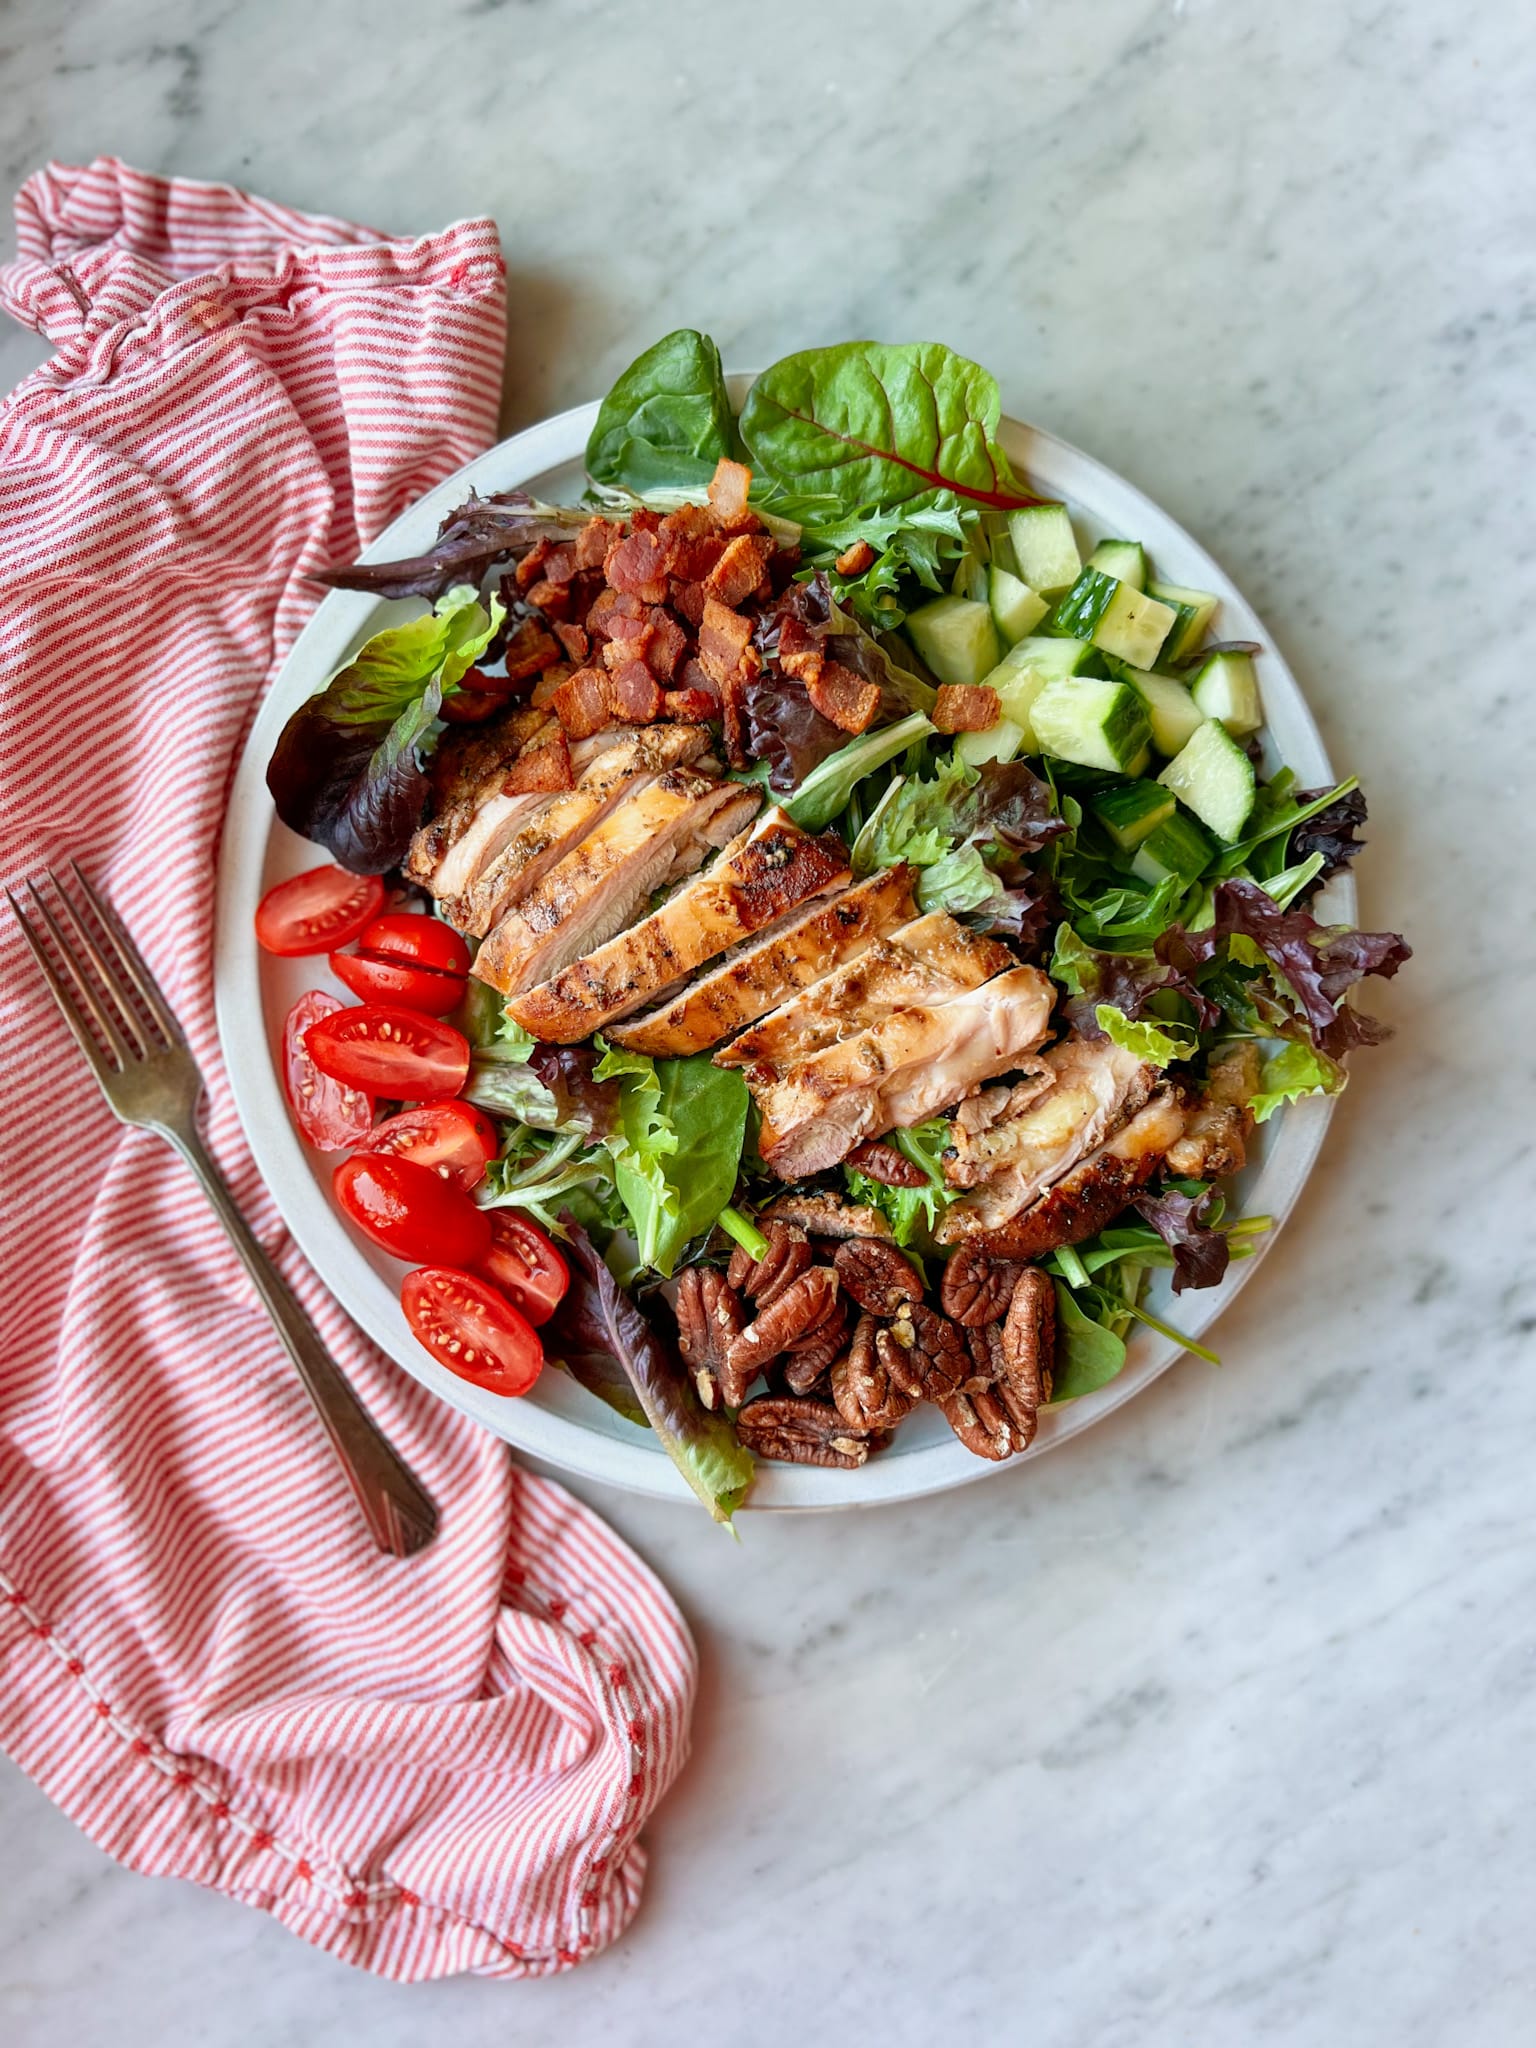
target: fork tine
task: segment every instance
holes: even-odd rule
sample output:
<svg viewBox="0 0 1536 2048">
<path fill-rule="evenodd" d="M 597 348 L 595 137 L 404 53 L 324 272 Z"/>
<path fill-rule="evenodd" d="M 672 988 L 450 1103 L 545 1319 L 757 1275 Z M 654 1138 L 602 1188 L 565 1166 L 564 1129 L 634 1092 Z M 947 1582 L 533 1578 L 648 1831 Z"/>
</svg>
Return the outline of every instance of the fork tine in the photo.
<svg viewBox="0 0 1536 2048">
<path fill-rule="evenodd" d="M 171 1047 L 184 1043 L 180 1027 L 149 970 L 126 931 L 103 899 L 92 887 L 75 859 L 71 857 L 70 866 L 80 891 L 95 914 L 98 923 L 110 942 L 125 973 Z"/>
<path fill-rule="evenodd" d="M 36 884 L 28 880 L 28 890 L 53 939 L 80 1000 L 115 1055 L 118 1071 L 124 1070 L 129 1062 L 141 1058 L 142 1054 L 131 1047 L 103 1005 L 99 995 L 74 955 L 70 943 Z M 90 958 L 91 947 L 87 944 L 85 957 Z"/>
<path fill-rule="evenodd" d="M 64 1019 L 100 1085 L 106 1090 L 108 1073 L 121 1070 L 110 1067 L 75 1006 L 72 998 L 56 971 L 48 954 L 28 920 L 14 894 L 6 889 L 7 900 L 28 947 L 48 986 Z"/>
</svg>

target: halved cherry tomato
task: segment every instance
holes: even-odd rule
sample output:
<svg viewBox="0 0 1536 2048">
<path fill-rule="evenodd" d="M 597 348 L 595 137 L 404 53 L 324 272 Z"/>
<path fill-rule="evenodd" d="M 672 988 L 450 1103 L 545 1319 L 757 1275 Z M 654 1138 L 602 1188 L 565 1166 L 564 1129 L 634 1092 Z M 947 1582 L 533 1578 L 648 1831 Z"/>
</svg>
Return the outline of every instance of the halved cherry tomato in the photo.
<svg viewBox="0 0 1536 2048">
<path fill-rule="evenodd" d="M 285 1091 L 301 1135 L 318 1150 L 331 1151 L 351 1148 L 369 1135 L 373 1117 L 372 1098 L 329 1077 L 314 1064 L 303 1038 L 310 1024 L 345 1007 L 338 998 L 324 991 L 308 991 L 299 998 L 285 1020 L 283 1046 Z"/>
<path fill-rule="evenodd" d="M 305 1034 L 305 1044 L 319 1069 L 348 1086 L 402 1101 L 419 1102 L 454 1096 L 460 1091 L 468 1073 L 470 1048 L 463 1034 L 436 1018 L 404 1007 L 367 1004 L 346 1007 L 315 1022 Z"/>
<path fill-rule="evenodd" d="M 365 1154 L 399 1157 L 428 1168 L 468 1193 L 484 1179 L 488 1162 L 497 1155 L 497 1132 L 488 1117 L 468 1103 L 452 1100 L 410 1109 L 386 1119 L 367 1133 L 361 1149 Z"/>
<path fill-rule="evenodd" d="M 416 966 L 359 950 L 356 954 L 339 952 L 330 954 L 329 965 L 338 978 L 363 1001 L 395 1005 L 433 1016 L 446 1015 L 462 1002 L 465 990 L 465 977 Z"/>
<path fill-rule="evenodd" d="M 451 1268 L 429 1267 L 409 1273 L 402 1286 L 400 1302 L 413 1333 L 438 1362 L 460 1377 L 495 1394 L 511 1397 L 525 1394 L 537 1379 L 543 1363 L 543 1346 L 527 1319 L 492 1287 L 471 1273 Z"/>
<path fill-rule="evenodd" d="M 554 1312 L 569 1286 L 569 1266 L 549 1236 L 526 1216 L 511 1208 L 497 1207 L 487 1211 L 493 1237 L 488 1254 L 477 1262 L 477 1270 L 535 1325 L 544 1324 Z"/>
<path fill-rule="evenodd" d="M 374 918 L 360 934 L 360 947 L 364 952 L 463 977 L 470 967 L 470 952 L 463 938 L 450 926 L 436 917 L 420 913 L 392 912 Z"/>
<path fill-rule="evenodd" d="M 326 953 L 347 943 L 378 916 L 386 895 L 380 877 L 352 874 L 332 865 L 310 870 L 274 886 L 262 899 L 254 916 L 257 941 L 268 952 L 283 956 Z"/>
<path fill-rule="evenodd" d="M 357 1227 L 397 1258 L 434 1264 L 477 1265 L 489 1249 L 491 1235 L 488 1217 L 464 1192 L 426 1167 L 402 1158 L 361 1153 L 343 1162 L 334 1172 L 333 1187 L 340 1206 Z"/>
</svg>

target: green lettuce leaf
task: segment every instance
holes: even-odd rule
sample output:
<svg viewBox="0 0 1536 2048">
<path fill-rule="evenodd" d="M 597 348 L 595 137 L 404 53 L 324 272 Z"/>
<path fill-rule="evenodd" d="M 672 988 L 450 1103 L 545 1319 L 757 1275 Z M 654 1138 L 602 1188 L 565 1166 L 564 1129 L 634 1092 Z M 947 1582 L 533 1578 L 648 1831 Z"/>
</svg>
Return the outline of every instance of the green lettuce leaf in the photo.
<svg viewBox="0 0 1536 2048">
<path fill-rule="evenodd" d="M 1256 1123 L 1263 1123 L 1285 1104 L 1306 1095 L 1338 1093 L 1345 1085 L 1346 1071 L 1340 1063 L 1306 1042 L 1290 1040 L 1262 1063 L 1259 1090 L 1250 1105 Z"/>
<path fill-rule="evenodd" d="M 586 469 L 594 481 L 642 494 L 666 486 L 688 487 L 708 483 L 720 458 L 739 453 L 734 416 L 725 384 L 719 352 L 712 338 L 685 328 L 668 334 L 638 357 L 622 374 L 603 401 L 586 450 Z"/>
<path fill-rule="evenodd" d="M 1132 1022 L 1117 1005 L 1101 1003 L 1096 1006 L 1095 1017 L 1100 1028 L 1112 1042 L 1137 1058 L 1163 1068 L 1173 1061 L 1191 1059 L 1199 1049 L 1199 1035 L 1193 1028 L 1172 1021 L 1148 1019 Z"/>
<path fill-rule="evenodd" d="M 923 712 L 915 712 L 897 723 L 859 736 L 823 759 L 805 778 L 796 794 L 782 805 L 787 816 L 804 831 L 822 831 L 847 804 L 856 782 L 935 730 L 930 719 Z"/>
<path fill-rule="evenodd" d="M 896 1242 L 903 1247 L 916 1243 L 923 1249 L 932 1249 L 932 1229 L 957 1192 L 950 1189 L 943 1174 L 942 1159 L 953 1138 L 949 1119 L 936 1117 L 914 1126 L 887 1133 L 887 1141 L 924 1172 L 927 1184 L 915 1188 L 891 1187 L 849 1166 L 842 1168 L 850 1200 L 879 1212 L 890 1222 Z"/>
<path fill-rule="evenodd" d="M 734 1194 L 745 1136 L 749 1093 L 739 1073 L 715 1067 L 707 1055 L 655 1061 L 643 1055 L 607 1047 L 593 1074 L 596 1081 L 619 1080 L 621 1130 L 606 1141 L 614 1162 L 615 1181 L 636 1238 L 640 1263 L 669 1278 L 686 1243 L 710 1229 Z"/>
</svg>

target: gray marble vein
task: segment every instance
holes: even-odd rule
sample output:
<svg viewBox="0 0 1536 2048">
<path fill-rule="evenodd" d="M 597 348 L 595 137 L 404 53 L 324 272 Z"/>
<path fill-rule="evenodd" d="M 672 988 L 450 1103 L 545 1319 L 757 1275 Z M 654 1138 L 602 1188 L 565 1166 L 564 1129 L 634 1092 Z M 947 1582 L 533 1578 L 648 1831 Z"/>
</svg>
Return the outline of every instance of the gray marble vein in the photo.
<svg viewBox="0 0 1536 2048">
<path fill-rule="evenodd" d="M 1508 4 L 1150 0 L 620 5 L 618 0 L 236 6 L 229 0 L 12 0 L 0 36 L 0 182 L 106 150 L 406 231 L 491 211 L 513 272 L 507 427 L 591 395 L 666 326 L 708 324 L 737 364 L 852 333 L 949 339 L 997 371 L 1007 403 L 1120 467 L 1211 545 L 1259 606 L 1306 687 L 1337 760 L 1366 778 L 1373 815 L 1362 886 L 1365 921 L 1409 930 L 1418 958 L 1379 998 L 1399 1035 L 1360 1067 L 1287 1239 L 1217 1329 L 1222 1369 L 1187 1360 L 1143 1399 L 1045 1460 L 955 1497 L 843 1519 L 753 1522 L 736 1550 L 686 1510 L 606 1495 L 598 1503 L 669 1577 L 699 1630 L 706 1666 L 694 1764 L 651 1830 L 654 1870 L 642 1917 L 617 1949 L 566 1980 L 523 1987 L 462 1981 L 407 1992 L 350 1974 L 228 1901 L 119 1872 L 12 1770 L 0 1769 L 0 2034 L 8 2048 L 566 2043 L 1025 2042 L 1032 2048 L 1515 2047 L 1536 2036 L 1536 1553 L 1531 1534 L 1536 1296 L 1533 1214 L 1533 344 L 1536 340 L 1536 18 Z M 41 358 L 34 337 L 0 338 L 7 384 Z"/>
</svg>

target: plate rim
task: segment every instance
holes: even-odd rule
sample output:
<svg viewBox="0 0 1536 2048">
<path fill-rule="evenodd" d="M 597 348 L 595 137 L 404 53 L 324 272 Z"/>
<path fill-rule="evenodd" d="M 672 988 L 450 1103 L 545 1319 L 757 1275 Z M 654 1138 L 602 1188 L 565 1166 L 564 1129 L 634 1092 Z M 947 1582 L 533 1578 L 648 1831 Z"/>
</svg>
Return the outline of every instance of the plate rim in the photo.
<svg viewBox="0 0 1536 2048">
<path fill-rule="evenodd" d="M 248 935 L 276 833 L 291 839 L 275 818 L 264 775 L 278 723 L 336 667 L 380 601 L 370 593 L 331 591 L 306 622 L 255 710 L 232 782 L 219 851 L 214 942 L 215 1010 L 222 1055 L 243 1133 L 282 1220 L 319 1279 L 366 1335 L 402 1369 L 519 1450 L 575 1475 L 655 1498 L 694 1501 L 681 1473 L 637 1429 L 631 1442 L 526 1401 L 504 1402 L 446 1373 L 416 1344 L 386 1283 L 321 1189 L 312 1161 L 289 1117 L 264 1016 L 261 955 Z M 968 1485 L 1042 1455 L 1117 1411 L 1165 1373 L 1187 1347 L 1139 1326 L 1124 1369 L 1109 1385 L 1045 1415 L 1035 1443 L 1022 1456 L 995 1466 L 946 1441 L 875 1459 L 853 1473 L 762 1463 L 747 1508 L 754 1512 L 812 1511 L 882 1505 Z M 1248 616 L 1263 641 L 1266 684 L 1278 677 L 1286 703 L 1284 722 L 1308 742 L 1321 777 L 1335 777 L 1315 716 L 1283 655 L 1232 578 L 1207 548 L 1135 484 L 1062 436 L 1004 415 L 999 438 L 1022 472 L 1041 474 L 1083 520 L 1100 525 L 1093 486 L 1167 536 L 1229 606 Z M 506 490 L 579 460 L 600 402 L 593 400 L 535 422 L 460 467 L 399 514 L 360 555 L 363 561 L 387 560 L 427 545 L 441 516 L 471 487 Z M 1272 1230 L 1188 1318 L 1192 1338 L 1201 1338 L 1269 1256 L 1315 1165 L 1337 1098 L 1308 1098 L 1279 1112 L 1262 1174 L 1283 1176 Z M 1343 920 L 1355 918 L 1354 879 L 1346 872 L 1328 885 L 1327 906 Z M 733 372 L 727 380 L 738 403 L 753 373 Z M 1063 472 L 1090 482 L 1087 491 L 1063 481 Z"/>
</svg>

